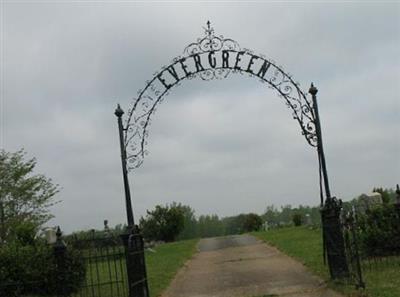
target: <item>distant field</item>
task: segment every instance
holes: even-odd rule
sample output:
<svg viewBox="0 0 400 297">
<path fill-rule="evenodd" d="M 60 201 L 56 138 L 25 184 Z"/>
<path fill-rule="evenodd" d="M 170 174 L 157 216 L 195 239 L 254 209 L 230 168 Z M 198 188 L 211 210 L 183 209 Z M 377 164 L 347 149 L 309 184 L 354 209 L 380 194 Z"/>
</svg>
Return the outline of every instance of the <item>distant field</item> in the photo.
<svg viewBox="0 0 400 297">
<path fill-rule="evenodd" d="M 329 281 L 329 275 L 327 267 L 324 266 L 322 258 L 322 241 L 320 229 L 310 229 L 306 227 L 290 227 L 288 228 L 276 229 L 263 232 L 254 232 L 253 235 L 275 246 L 280 250 L 298 260 L 308 267 L 316 274 Z M 349 296 L 392 297 L 400 296 L 400 265 L 389 265 L 383 261 L 372 264 L 373 268 L 368 268 L 364 270 L 364 277 L 367 287 L 364 291 L 356 291 L 353 286 L 328 282 L 331 287 Z"/>
</svg>

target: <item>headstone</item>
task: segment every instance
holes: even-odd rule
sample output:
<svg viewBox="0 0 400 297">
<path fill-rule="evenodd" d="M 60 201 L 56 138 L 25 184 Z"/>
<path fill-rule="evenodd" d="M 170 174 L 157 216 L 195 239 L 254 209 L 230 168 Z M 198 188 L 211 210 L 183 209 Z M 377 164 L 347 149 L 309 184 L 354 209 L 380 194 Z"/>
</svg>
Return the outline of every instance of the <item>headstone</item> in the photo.
<svg viewBox="0 0 400 297">
<path fill-rule="evenodd" d="M 310 214 L 306 214 L 305 217 L 305 222 L 307 226 L 311 226 L 312 224 L 312 220 Z"/>
<path fill-rule="evenodd" d="M 374 192 L 367 195 L 368 194 L 363 194 L 358 198 L 357 211 L 363 213 L 367 210 L 368 210 L 378 205 L 381 205 L 382 203 L 382 196 L 380 193 Z"/>
<path fill-rule="evenodd" d="M 57 240 L 56 231 L 52 228 L 50 228 L 46 230 L 45 233 L 46 240 L 48 244 L 54 244 Z"/>
</svg>

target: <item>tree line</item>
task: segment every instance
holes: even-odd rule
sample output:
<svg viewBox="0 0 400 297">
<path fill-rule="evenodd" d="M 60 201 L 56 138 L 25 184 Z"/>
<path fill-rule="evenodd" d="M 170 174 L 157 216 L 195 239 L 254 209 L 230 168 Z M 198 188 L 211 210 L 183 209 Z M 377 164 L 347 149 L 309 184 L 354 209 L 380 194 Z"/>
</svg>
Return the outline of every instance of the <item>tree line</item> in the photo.
<svg viewBox="0 0 400 297">
<path fill-rule="evenodd" d="M 260 230 L 263 224 L 261 216 L 253 213 L 243 214 L 229 217 L 221 218 L 217 215 L 201 215 L 197 217 L 194 210 L 189 206 L 174 202 L 164 206 L 158 205 L 152 210 L 147 212 L 146 216 L 140 219 L 139 227 L 145 239 L 149 241 L 170 241 L 197 238 L 210 237 L 242 233 Z"/>
<path fill-rule="evenodd" d="M 301 205 L 294 207 L 290 205 L 286 205 L 279 207 L 272 205 L 268 205 L 263 213 L 259 215 L 254 213 L 240 214 L 235 216 L 221 217 L 215 214 L 197 216 L 194 209 L 187 205 L 175 202 L 174 203 L 163 205 L 157 205 L 152 209 L 147 211 L 146 215 L 140 218 L 139 223 L 140 230 L 146 241 L 157 241 L 168 242 L 187 239 L 212 237 L 246 233 L 247 232 L 290 226 L 299 226 L 305 224 L 311 227 L 317 228 L 321 226 L 320 206 L 307 206 Z M 112 228 L 107 227 L 105 230 L 94 230 L 74 232 L 73 236 L 66 237 L 68 238 L 83 239 L 100 238 L 106 236 L 117 236 L 125 232 L 126 225 L 119 224 Z M 373 192 L 379 192 L 382 196 L 383 205 L 389 204 L 393 204 L 395 200 L 395 193 L 393 189 L 373 188 Z M 359 205 L 363 203 L 359 196 L 343 204 L 344 211 L 348 211 L 354 208 L 358 209 Z"/>
<path fill-rule="evenodd" d="M 190 206 L 175 202 L 166 205 L 156 205 L 153 210 L 148 210 L 145 216 L 141 218 L 139 224 L 144 236 L 148 240 L 174 241 L 175 240 L 237 234 L 268 228 L 273 228 L 291 225 L 300 225 L 306 223 L 317 227 L 321 224 L 319 206 L 303 206 L 293 207 L 289 204 L 278 208 L 273 205 L 268 205 L 262 214 L 250 213 L 227 217 L 220 217 L 215 214 L 197 216 Z M 22 150 L 12 153 L 0 149 L 0 245 L 17 240 L 26 243 L 32 242 L 46 222 L 53 217 L 48 208 L 56 203 L 55 197 L 59 190 L 59 186 L 43 175 L 34 173 L 36 158 L 26 159 L 26 153 Z M 383 204 L 393 204 L 395 200 L 395 191 L 391 189 L 385 189 L 381 187 L 374 187 L 372 191 L 381 193 Z M 74 236 L 78 238 L 91 238 L 95 236 L 102 236 L 103 232 L 90 230 L 75 232 Z M 345 210 L 356 208 L 364 202 L 357 196 L 352 201 L 342 203 Z M 120 224 L 113 228 L 107 228 L 106 233 L 117 235 L 125 231 L 125 227 Z"/>
<path fill-rule="evenodd" d="M 140 219 L 140 228 L 146 240 L 151 241 L 169 241 L 239 234 L 263 229 L 284 227 L 293 225 L 298 226 L 306 224 L 312 227 L 321 227 L 321 219 L 320 206 L 307 206 L 299 205 L 297 208 L 290 205 L 285 205 L 278 208 L 273 205 L 268 205 L 263 214 L 259 215 L 254 213 L 243 214 L 227 217 L 219 217 L 217 214 L 196 216 L 195 211 L 189 206 L 174 202 L 172 204 L 163 206 L 158 204 L 154 210 L 148 211 L 146 216 Z M 380 187 L 374 187 L 371 192 L 377 192 L 381 194 L 383 206 L 395 203 L 395 191 L 392 189 L 384 189 Z M 342 204 L 345 211 L 355 208 L 357 209 L 363 202 L 360 196 Z"/>
</svg>

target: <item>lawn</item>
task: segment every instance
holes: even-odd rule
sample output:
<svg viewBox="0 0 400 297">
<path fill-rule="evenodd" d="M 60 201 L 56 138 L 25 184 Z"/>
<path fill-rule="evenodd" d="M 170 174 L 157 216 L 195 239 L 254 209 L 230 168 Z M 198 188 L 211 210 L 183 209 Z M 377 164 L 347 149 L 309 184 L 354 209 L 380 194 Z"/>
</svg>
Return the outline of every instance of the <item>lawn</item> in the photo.
<svg viewBox="0 0 400 297">
<path fill-rule="evenodd" d="M 400 271 L 400 266 L 393 263 L 389 263 L 385 261 L 374 263 L 371 266 L 365 262 L 364 267 L 365 267 L 363 275 L 366 285 L 366 289 L 357 291 L 353 286 L 329 281 L 329 274 L 328 269 L 323 263 L 321 229 L 310 229 L 306 227 L 290 227 L 286 228 L 276 229 L 263 232 L 254 232 L 253 235 L 275 246 L 286 254 L 295 258 L 301 262 L 316 274 L 328 281 L 329 286 L 349 296 L 391 297 L 400 296 L 400 283 L 399 279 Z"/>
<path fill-rule="evenodd" d="M 80 291 L 73 295 L 73 297 L 128 297 L 126 267 L 124 252 L 122 247 L 117 247 L 107 255 L 104 251 L 96 254 L 87 254 L 87 268 L 85 285 Z M 146 251 L 146 262 L 149 287 L 151 297 L 158 297 L 162 292 L 170 283 L 179 269 L 194 253 L 196 249 L 197 240 L 187 240 L 172 243 L 162 244 L 150 251 Z"/>
<path fill-rule="evenodd" d="M 159 296 L 164 289 L 167 288 L 170 283 L 179 269 L 193 255 L 196 250 L 196 245 L 199 240 L 186 240 L 173 243 L 165 244 L 159 246 L 155 249 L 156 253 L 148 252 L 146 253 L 147 269 L 151 296 L 154 297 Z"/>
</svg>

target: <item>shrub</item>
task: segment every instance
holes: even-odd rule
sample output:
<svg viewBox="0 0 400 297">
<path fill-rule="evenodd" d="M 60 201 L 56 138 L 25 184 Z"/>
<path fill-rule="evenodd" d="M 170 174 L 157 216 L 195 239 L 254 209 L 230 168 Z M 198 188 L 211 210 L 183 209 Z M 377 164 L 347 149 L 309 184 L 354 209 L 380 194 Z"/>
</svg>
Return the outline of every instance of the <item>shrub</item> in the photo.
<svg viewBox="0 0 400 297">
<path fill-rule="evenodd" d="M 147 210 L 146 218 L 140 218 L 140 226 L 143 235 L 146 240 L 159 240 L 167 242 L 170 242 L 175 240 L 184 227 L 184 214 L 182 209 L 178 206 L 174 204 L 170 206 L 166 205 L 166 206 L 157 205 L 153 211 Z"/>
<path fill-rule="evenodd" d="M 244 221 L 243 224 L 243 230 L 246 232 L 256 231 L 260 230 L 263 224 L 263 222 L 260 216 L 256 214 L 252 213 L 245 215 Z"/>
<path fill-rule="evenodd" d="M 362 251 L 367 256 L 379 256 L 396 255 L 400 254 L 400 211 L 393 205 L 384 205 L 368 210 L 367 210 L 365 214 L 358 217 L 358 221 L 360 228 L 359 233 Z"/>
<path fill-rule="evenodd" d="M 0 285 L 0 297 L 6 296 L 8 297 L 32 294 L 49 295 L 56 294 L 62 285 L 63 292 L 67 295 L 78 290 L 85 277 L 85 266 L 81 255 L 76 251 L 71 249 L 67 249 L 65 254 L 62 275 L 63 282 L 60 282 L 61 273 L 58 273 L 53 248 L 41 242 L 35 242 L 35 245 L 19 245 L 15 243 L 0 247 Z"/>
<path fill-rule="evenodd" d="M 24 221 L 26 222 L 20 222 L 10 231 L 10 235 L 8 239 L 8 242 L 16 242 L 20 245 L 24 246 L 29 245 L 34 245 L 35 241 L 36 234 L 38 233 L 38 228 L 36 224 L 32 222 L 28 221 Z"/>
<path fill-rule="evenodd" d="M 302 215 L 298 213 L 294 213 L 296 214 L 293 214 L 292 219 L 294 225 L 297 226 L 301 226 L 302 224 Z"/>
</svg>

